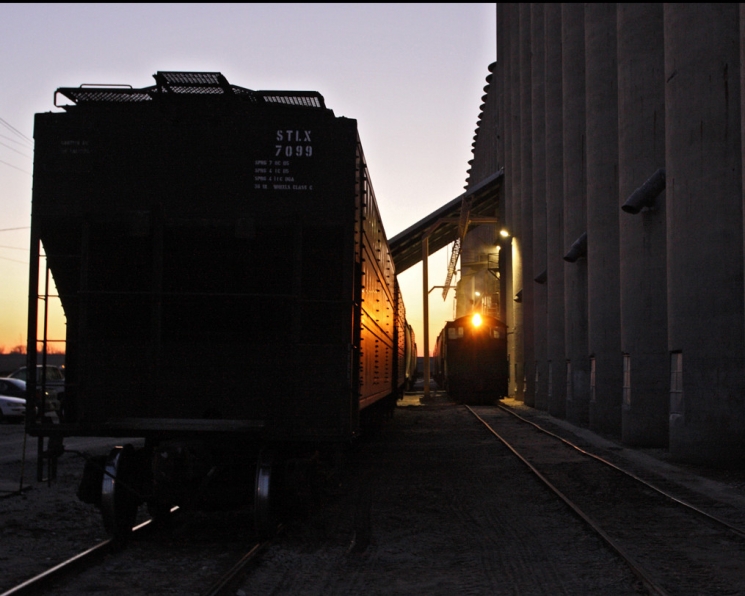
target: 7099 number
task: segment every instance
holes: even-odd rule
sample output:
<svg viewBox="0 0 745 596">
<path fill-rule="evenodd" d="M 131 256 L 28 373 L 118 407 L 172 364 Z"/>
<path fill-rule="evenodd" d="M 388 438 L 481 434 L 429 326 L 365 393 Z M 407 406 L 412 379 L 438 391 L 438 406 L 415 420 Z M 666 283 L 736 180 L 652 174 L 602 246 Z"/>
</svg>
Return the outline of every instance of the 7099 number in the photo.
<svg viewBox="0 0 745 596">
<path fill-rule="evenodd" d="M 275 145 L 276 152 L 275 153 L 275 157 L 283 156 L 288 157 L 308 157 L 312 156 L 312 145 L 298 145 L 294 146 L 290 145 Z"/>
</svg>

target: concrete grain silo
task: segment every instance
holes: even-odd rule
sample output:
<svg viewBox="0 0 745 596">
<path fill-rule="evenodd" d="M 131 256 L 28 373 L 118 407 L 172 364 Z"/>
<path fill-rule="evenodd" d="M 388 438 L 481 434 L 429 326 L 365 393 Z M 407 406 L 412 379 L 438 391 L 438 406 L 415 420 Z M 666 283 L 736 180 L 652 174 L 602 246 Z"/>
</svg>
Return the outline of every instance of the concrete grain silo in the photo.
<svg viewBox="0 0 745 596">
<path fill-rule="evenodd" d="M 689 461 L 725 460 L 741 454 L 745 435 L 745 384 L 743 288 L 743 212 L 741 134 L 739 5 L 735 4 L 666 4 L 664 10 L 667 260 L 668 340 L 671 379 L 669 431 L 671 455 Z"/>
<path fill-rule="evenodd" d="M 617 23 L 619 144 L 618 148 L 619 198 L 623 206 L 619 215 L 620 247 L 620 289 L 622 350 L 624 373 L 622 407 L 622 436 L 624 443 L 636 446 L 666 447 L 668 443 L 669 393 L 669 357 L 667 347 L 666 203 L 664 188 L 665 144 L 665 101 L 663 3 L 634 4 L 618 4 Z"/>
<path fill-rule="evenodd" d="M 533 249 L 532 254 L 533 262 L 532 278 L 535 283 L 529 284 L 533 289 L 533 314 L 534 346 L 532 388 L 535 407 L 544 410 L 548 409 L 547 313 L 546 260 L 547 253 L 546 216 L 546 98 L 545 87 L 544 10 L 546 5 L 542 3 L 533 3 L 531 7 L 532 102 L 532 181 Z"/>
<path fill-rule="evenodd" d="M 745 11 L 738 4 L 570 4 L 498 4 L 498 61 L 493 84 L 500 86 L 499 154 L 505 177 L 499 217 L 513 239 L 503 243 L 502 300 L 510 335 L 510 396 L 630 445 L 668 447 L 673 458 L 700 463 L 740 461 L 745 450 L 745 305 L 743 211 L 743 82 L 741 78 Z"/>
<path fill-rule="evenodd" d="M 616 43 L 616 3 L 592 3 L 585 6 L 586 115 L 587 190 L 588 350 L 590 361 L 590 428 L 600 432 L 621 434 L 622 365 L 620 327 L 618 163 L 618 99 Z"/>
<path fill-rule="evenodd" d="M 564 418 L 566 412 L 566 362 L 564 280 L 564 256 L 563 173 L 563 119 L 562 46 L 561 42 L 562 18 L 561 4 L 546 3 L 544 12 L 545 104 L 546 222 L 546 279 L 547 321 L 546 325 L 548 410 L 551 415 Z"/>
<path fill-rule="evenodd" d="M 587 229 L 586 181 L 585 60 L 584 4 L 562 4 L 562 24 L 563 132 L 564 232 L 565 267 L 564 271 L 566 355 L 567 371 L 566 414 L 569 421 L 584 424 L 589 421 L 589 365 L 588 346 L 586 237 Z"/>
</svg>

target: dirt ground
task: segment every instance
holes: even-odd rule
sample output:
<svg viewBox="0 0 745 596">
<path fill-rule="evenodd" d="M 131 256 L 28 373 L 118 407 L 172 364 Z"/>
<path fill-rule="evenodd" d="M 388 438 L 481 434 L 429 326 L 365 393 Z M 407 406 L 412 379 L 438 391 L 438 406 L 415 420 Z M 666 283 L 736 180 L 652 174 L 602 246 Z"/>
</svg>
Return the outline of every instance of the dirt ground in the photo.
<svg viewBox="0 0 745 596">
<path fill-rule="evenodd" d="M 51 484 L 35 482 L 35 450 L 29 446 L 29 456 L 33 452 L 33 458 L 26 462 L 24 490 L 20 495 L 21 463 L 13 462 L 0 464 L 0 561 L 0 593 L 85 549 L 107 538 L 99 511 L 94 507 L 81 502 L 75 497 L 83 466 L 82 459 L 73 455 L 65 455 L 59 460 L 57 480 Z M 2 430 L 22 437 L 22 431 L 3 425 Z M 9 440 L 6 433 L 2 439 Z"/>
<path fill-rule="evenodd" d="M 484 430 L 469 413 L 441 396 L 422 407 L 418 396 L 408 396 L 379 436 L 360 442 L 346 454 L 341 465 L 327 471 L 322 479 L 321 502 L 308 514 L 296 515 L 283 535 L 264 554 L 236 594 L 314 595 L 383 594 L 492 594 L 529 595 L 580 594 L 627 595 L 645 593 L 632 573 L 567 508 L 531 477 L 509 451 Z M 0 493 L 0 592 L 106 537 L 98 509 L 78 501 L 75 494 L 83 466 L 82 459 L 68 453 L 59 461 L 58 480 L 50 486 L 33 482 L 33 465 L 27 462 L 26 477 L 32 487 L 21 496 Z M 155 556 L 138 571 L 144 587 L 151 575 L 156 591 L 141 588 L 137 593 L 179 593 L 175 576 Z M 130 594 L 126 578 L 113 582 L 88 581 L 89 590 L 109 594 Z M 11 490 L 20 473 L 20 464 L 0 461 L 0 488 Z M 638 451 L 632 454 L 641 461 L 647 458 L 667 474 L 679 473 L 667 463 Z M 206 580 L 229 562 L 223 559 L 204 564 L 200 577 Z M 728 486 L 700 476 L 690 476 L 697 487 L 708 485 L 730 495 Z M 621 449 L 607 441 L 608 448 L 619 454 Z M 102 572 L 112 576 L 111 565 Z"/>
<path fill-rule="evenodd" d="M 401 408 L 379 438 L 359 445 L 347 462 L 345 474 L 339 480 L 335 495 L 329 495 L 322 509 L 304 523 L 291 526 L 277 544 L 268 551 L 242 587 L 242 594 L 448 594 L 586 594 L 627 595 L 641 593 L 635 577 L 561 503 L 527 474 L 520 463 L 492 437 L 461 407 L 444 403 L 430 406 Z"/>
</svg>

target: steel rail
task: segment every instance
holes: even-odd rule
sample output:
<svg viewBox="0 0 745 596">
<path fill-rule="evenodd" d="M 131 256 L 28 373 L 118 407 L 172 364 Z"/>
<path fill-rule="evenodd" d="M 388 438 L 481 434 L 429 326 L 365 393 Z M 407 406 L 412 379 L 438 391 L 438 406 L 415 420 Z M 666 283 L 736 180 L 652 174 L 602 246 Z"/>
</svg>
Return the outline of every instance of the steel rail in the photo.
<svg viewBox="0 0 745 596">
<path fill-rule="evenodd" d="M 60 578 L 64 575 L 71 572 L 77 568 L 90 564 L 96 557 L 104 555 L 111 551 L 113 539 L 108 539 L 81 553 L 31 578 L 3 593 L 0 596 L 16 596 L 33 594 L 47 586 L 51 582 Z"/>
<path fill-rule="evenodd" d="M 707 519 L 723 526 L 740 536 L 745 538 L 745 530 L 731 524 L 725 520 L 706 512 L 692 504 L 658 487 L 630 472 L 595 454 L 584 450 L 573 443 L 512 411 L 508 408 L 498 404 L 497 407 L 524 422 L 531 425 L 540 431 L 561 441 L 586 456 L 594 459 L 628 476 L 661 495 L 669 499 Z"/>
<path fill-rule="evenodd" d="M 4 592 L 0 596 L 25 596 L 41 592 L 45 588 L 51 583 L 76 570 L 90 565 L 98 558 L 111 552 L 123 543 L 119 540 L 112 538 L 103 541 L 92 547 L 66 560 Z M 148 520 L 132 528 L 132 532 L 142 531 L 151 526 L 153 520 Z"/>
<path fill-rule="evenodd" d="M 646 571 L 591 518 L 586 514 L 572 501 L 568 498 L 519 453 L 515 450 L 511 444 L 499 434 L 467 404 L 466 409 L 478 420 L 498 439 L 524 464 L 579 517 L 593 529 L 626 563 L 632 572 L 644 585 L 650 592 L 659 596 L 671 596 L 649 576 Z"/>
<path fill-rule="evenodd" d="M 244 578 L 249 566 L 255 561 L 259 554 L 265 550 L 273 541 L 284 529 L 284 525 L 280 525 L 274 537 L 255 544 L 241 559 L 215 582 L 208 591 L 204 593 L 204 596 L 225 596 L 234 594 L 238 583 Z"/>
</svg>

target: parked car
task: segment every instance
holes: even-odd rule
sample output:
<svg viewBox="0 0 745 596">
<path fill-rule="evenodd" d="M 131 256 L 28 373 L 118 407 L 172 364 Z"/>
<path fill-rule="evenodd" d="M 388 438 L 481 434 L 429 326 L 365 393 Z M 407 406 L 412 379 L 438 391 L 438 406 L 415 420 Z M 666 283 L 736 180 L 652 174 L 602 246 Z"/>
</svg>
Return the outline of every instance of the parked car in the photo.
<svg viewBox="0 0 745 596">
<path fill-rule="evenodd" d="M 44 380 L 46 388 L 64 389 L 64 373 L 61 367 L 50 365 L 46 365 L 46 370 Z M 27 367 L 24 366 L 11 373 L 7 378 L 12 378 L 27 381 Z M 37 365 L 36 383 L 40 386 L 42 382 L 42 374 L 43 365 Z"/>
<path fill-rule="evenodd" d="M 25 381 L 17 378 L 0 378 L 0 409 L 2 412 L 2 418 L 24 418 L 26 411 L 27 386 Z M 45 416 L 50 417 L 56 414 L 59 420 L 61 416 L 61 402 L 55 389 L 47 389 L 45 392 Z M 37 398 L 36 403 L 37 408 L 41 400 Z M 40 387 L 37 391 L 38 396 L 41 392 Z"/>
<path fill-rule="evenodd" d="M 65 380 L 64 372 L 62 368 L 54 365 L 46 365 L 46 371 L 44 377 L 44 388 L 46 392 L 55 394 L 60 403 L 64 404 Z M 7 377 L 21 380 L 27 382 L 27 367 L 23 366 L 10 374 Z M 42 387 L 42 373 L 43 365 L 37 365 L 36 384 L 38 390 Z"/>
<path fill-rule="evenodd" d="M 26 406 L 26 386 L 25 382 L 17 379 L 5 378 L 0 378 L 0 421 L 16 419 L 20 420 L 25 416 Z"/>
</svg>

